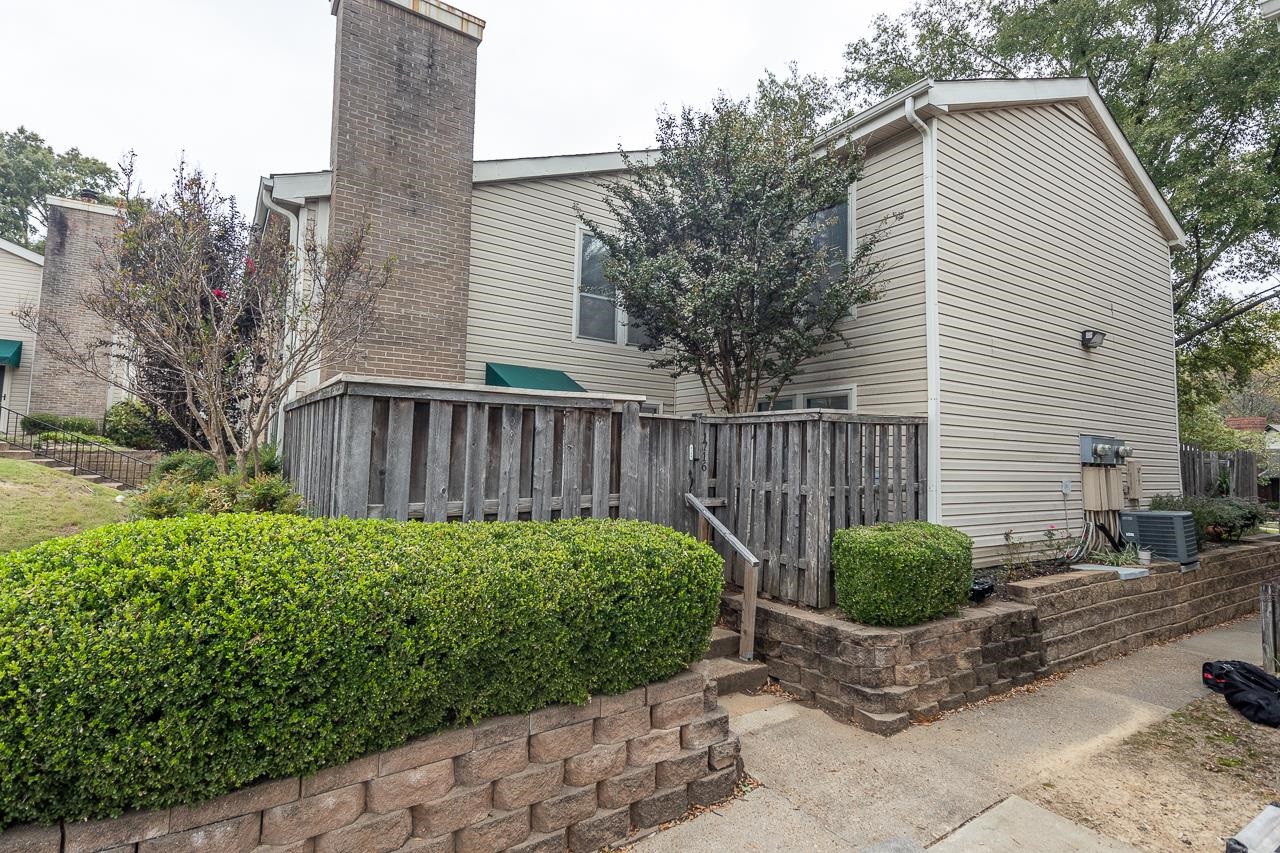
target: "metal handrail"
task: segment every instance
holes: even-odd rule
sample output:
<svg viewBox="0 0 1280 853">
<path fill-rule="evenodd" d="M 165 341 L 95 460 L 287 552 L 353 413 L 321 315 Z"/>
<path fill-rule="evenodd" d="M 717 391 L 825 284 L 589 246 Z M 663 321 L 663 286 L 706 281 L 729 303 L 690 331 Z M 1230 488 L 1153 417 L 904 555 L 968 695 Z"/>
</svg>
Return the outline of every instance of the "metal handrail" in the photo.
<svg viewBox="0 0 1280 853">
<path fill-rule="evenodd" d="M 120 451 L 104 443 L 76 435 L 65 441 L 45 442 L 39 439 L 39 434 L 51 432 L 65 432 L 58 426 L 0 405 L 0 422 L 4 422 L 0 434 L 0 441 L 12 448 L 29 451 L 38 456 L 55 461 L 72 468 L 75 474 L 90 474 L 137 489 L 149 479 L 153 467 L 152 463 Z M 40 429 L 29 434 L 22 426 L 23 418 Z"/>
<path fill-rule="evenodd" d="M 748 662 L 754 658 L 754 642 L 757 593 L 760 561 L 693 493 L 685 493 L 685 500 L 698 516 L 698 539 L 709 543 L 712 539 L 712 530 L 722 538 L 744 562 L 743 585 L 743 603 L 740 629 L 739 658 Z"/>
</svg>

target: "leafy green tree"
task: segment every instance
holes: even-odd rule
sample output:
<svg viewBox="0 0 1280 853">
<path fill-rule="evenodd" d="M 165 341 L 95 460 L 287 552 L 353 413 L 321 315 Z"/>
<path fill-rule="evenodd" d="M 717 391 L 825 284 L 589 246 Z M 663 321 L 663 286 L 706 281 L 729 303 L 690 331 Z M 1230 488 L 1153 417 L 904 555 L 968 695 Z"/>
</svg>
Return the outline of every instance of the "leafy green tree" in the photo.
<svg viewBox="0 0 1280 853">
<path fill-rule="evenodd" d="M 38 134 L 21 126 L 14 132 L 0 132 L 0 237 L 28 248 L 43 251 L 43 232 L 47 224 L 46 196 L 72 196 L 85 189 L 101 192 L 110 191 L 117 183 L 116 171 L 103 161 L 83 155 L 76 147 L 57 154 Z"/>
<path fill-rule="evenodd" d="M 846 53 L 846 88 L 859 101 L 873 100 L 921 78 L 950 79 L 991 77 L 1089 76 L 1189 235 L 1187 248 L 1173 254 L 1172 294 L 1184 374 L 1197 383 L 1188 389 L 1203 400 L 1209 392 L 1205 364 L 1225 370 L 1228 387 L 1247 381 L 1250 371 L 1277 356 L 1273 320 L 1258 315 L 1273 311 L 1280 288 L 1275 272 L 1280 268 L 1280 27 L 1261 20 L 1254 0 L 934 0 L 918 3 L 898 18 L 877 17 L 870 36 L 849 44 Z"/>
<path fill-rule="evenodd" d="M 819 78 L 798 76 L 793 70 L 788 78 L 766 76 L 753 96 L 738 101 L 721 93 L 705 111 L 687 107 L 678 114 L 659 113 L 656 154 L 645 160 L 627 159 L 626 174 L 609 185 L 606 204 L 617 227 L 578 215 L 609 253 L 603 269 L 631 323 L 643 332 L 641 349 L 656 353 L 652 366 L 678 376 L 693 375 L 701 382 L 709 409 L 739 412 L 754 410 L 758 401 L 772 397 L 825 345 L 841 338 L 840 326 L 855 305 L 874 299 L 874 266 L 867 257 L 878 235 L 869 235 L 851 252 L 839 245 L 840 205 L 862 169 L 858 151 L 814 155 L 822 122 L 837 111 L 838 94 Z"/>
</svg>

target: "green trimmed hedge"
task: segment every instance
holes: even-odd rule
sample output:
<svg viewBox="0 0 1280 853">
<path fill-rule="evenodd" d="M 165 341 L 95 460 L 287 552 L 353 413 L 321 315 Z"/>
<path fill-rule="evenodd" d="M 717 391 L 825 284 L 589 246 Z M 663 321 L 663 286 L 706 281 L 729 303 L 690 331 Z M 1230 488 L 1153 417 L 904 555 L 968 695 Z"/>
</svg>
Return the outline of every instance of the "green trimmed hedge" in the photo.
<svg viewBox="0 0 1280 853">
<path fill-rule="evenodd" d="M 689 536 L 643 522 L 578 520 L 547 523 L 428 524 L 270 515 L 224 515 L 127 522 L 0 556 L 0 824 L 112 816 L 130 808 L 159 808 L 207 799 L 264 778 L 304 774 L 465 722 L 628 689 L 671 676 L 705 653 L 722 583 L 719 555 Z"/>
<path fill-rule="evenodd" d="M 60 432 L 79 433 L 91 436 L 101 436 L 101 425 L 97 420 L 88 417 L 59 415 L 51 413 L 38 412 L 25 415 L 20 419 L 20 425 L 25 434 L 37 434 L 54 431 Z M 53 426 L 53 430 L 48 429 Z"/>
<path fill-rule="evenodd" d="M 873 625 L 902 626 L 918 624 L 955 612 L 966 602 L 972 585 L 972 540 L 958 530 L 921 521 L 909 521 L 874 526 L 843 529 L 834 535 L 832 556 L 838 605 L 854 620 Z"/>
</svg>

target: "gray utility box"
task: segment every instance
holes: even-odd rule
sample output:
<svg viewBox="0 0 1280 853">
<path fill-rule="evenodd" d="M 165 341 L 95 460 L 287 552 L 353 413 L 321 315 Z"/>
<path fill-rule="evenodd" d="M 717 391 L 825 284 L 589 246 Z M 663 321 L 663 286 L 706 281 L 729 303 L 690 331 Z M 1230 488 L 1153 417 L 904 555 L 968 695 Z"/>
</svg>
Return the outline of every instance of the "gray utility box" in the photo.
<svg viewBox="0 0 1280 853">
<path fill-rule="evenodd" d="M 1087 465 L 1105 465 L 1112 466 L 1122 464 L 1132 455 L 1132 450 L 1125 440 L 1115 437 L 1095 435 L 1080 435 L 1080 449 L 1081 463 Z"/>
<path fill-rule="evenodd" d="M 1198 566 L 1198 553 L 1195 523 L 1190 511 L 1126 511 L 1120 513 L 1121 534 L 1124 541 L 1151 550 L 1153 554 L 1164 559 L 1180 563 L 1185 571 Z"/>
</svg>

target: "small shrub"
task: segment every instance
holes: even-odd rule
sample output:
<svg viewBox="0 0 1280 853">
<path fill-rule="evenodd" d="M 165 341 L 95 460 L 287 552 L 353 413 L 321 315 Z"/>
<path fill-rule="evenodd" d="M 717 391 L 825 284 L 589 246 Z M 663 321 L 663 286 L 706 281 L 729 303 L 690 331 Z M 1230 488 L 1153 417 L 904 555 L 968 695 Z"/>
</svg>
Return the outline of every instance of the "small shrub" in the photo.
<svg viewBox="0 0 1280 853">
<path fill-rule="evenodd" d="M 157 481 L 167 479 L 187 483 L 203 483 L 214 479 L 218 474 L 217 465 L 213 457 L 206 453 L 192 450 L 180 450 L 166 455 L 157 462 L 152 471 L 152 478 Z"/>
<path fill-rule="evenodd" d="M 920 623 L 957 611 L 967 599 L 973 579 L 972 540 L 957 530 L 924 522 L 913 521 L 843 529 L 834 536 L 832 557 L 838 605 L 855 621 L 876 625 L 902 626 Z"/>
<path fill-rule="evenodd" d="M 1150 509 L 1164 511 L 1191 511 L 1197 532 L 1197 541 L 1239 541 L 1242 536 L 1258 527 L 1266 518 L 1266 510 L 1261 504 L 1235 497 L 1208 497 L 1165 495 L 1157 495 L 1152 498 Z"/>
<path fill-rule="evenodd" d="M 269 475 L 278 475 L 282 473 L 283 459 L 277 446 L 273 443 L 268 443 L 259 448 L 258 467 L 260 474 Z M 246 466 L 251 473 L 253 469 L 252 459 Z"/>
<path fill-rule="evenodd" d="M 258 513 L 299 514 L 303 506 L 302 498 L 287 481 L 277 475 L 253 477 L 243 482 L 233 474 L 206 481 L 191 481 L 172 475 L 151 483 L 133 498 L 133 512 L 138 518 L 153 519 L 168 518 L 193 514 Z"/>
<path fill-rule="evenodd" d="M 1140 561 L 1139 547 L 1132 543 L 1128 543 L 1122 550 L 1118 551 L 1109 548 L 1092 551 L 1085 557 L 1085 562 L 1093 564 L 1120 567 L 1138 565 Z"/>
<path fill-rule="evenodd" d="M 49 413 L 36 412 L 23 416 L 20 421 L 20 425 L 24 433 L 31 435 L 36 435 L 49 432 L 66 432 L 79 433 L 92 436 L 97 436 L 101 434 L 100 424 L 93 418 L 74 416 L 66 416 Z"/>
<path fill-rule="evenodd" d="M 304 774 L 470 721 L 628 689 L 671 676 L 705 654 L 722 587 L 721 560 L 709 547 L 670 529 L 642 522 L 594 520 L 453 524 L 229 514 L 116 524 L 0 557 L 0 828 L 19 822 L 106 817 L 134 808 L 162 808 L 205 800 L 262 779 Z"/>
<path fill-rule="evenodd" d="M 61 444 L 82 441 L 92 442 L 98 444 L 102 443 L 102 436 L 88 434 L 80 432 L 64 431 L 50 431 L 38 433 L 37 440 L 40 444 Z"/>
<path fill-rule="evenodd" d="M 106 413 L 104 433 L 109 440 L 120 446 L 139 449 L 160 449 L 162 445 L 161 432 L 169 420 L 161 414 L 152 412 L 145 404 L 135 399 L 129 399 L 116 403 Z"/>
</svg>

